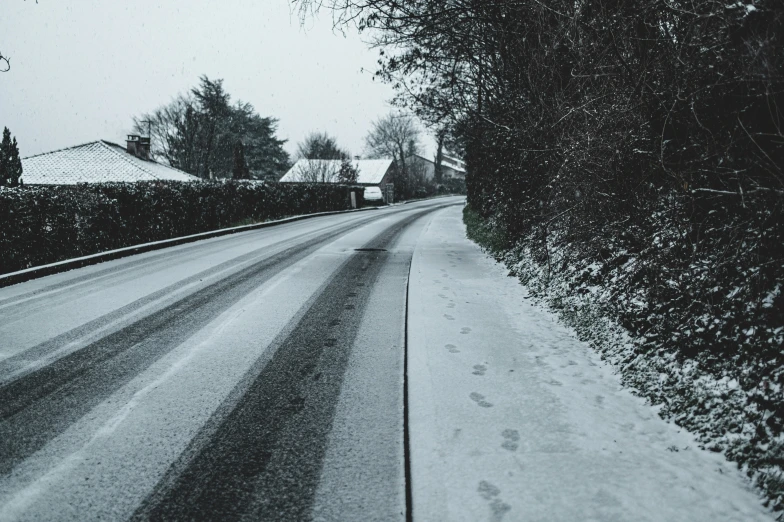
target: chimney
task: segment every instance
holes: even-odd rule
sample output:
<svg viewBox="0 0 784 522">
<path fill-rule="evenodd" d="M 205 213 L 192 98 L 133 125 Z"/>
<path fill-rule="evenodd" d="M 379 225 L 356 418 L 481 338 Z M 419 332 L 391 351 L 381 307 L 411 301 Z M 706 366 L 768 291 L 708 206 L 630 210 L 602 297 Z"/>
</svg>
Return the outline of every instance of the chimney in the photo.
<svg viewBox="0 0 784 522">
<path fill-rule="evenodd" d="M 150 160 L 150 153 L 151 141 L 149 137 L 142 137 L 138 135 L 128 134 L 126 141 L 127 146 L 126 149 L 127 153 L 131 154 L 141 159 L 146 160 Z"/>
<path fill-rule="evenodd" d="M 126 140 L 127 147 L 126 148 L 127 153 L 131 154 L 135 156 L 139 153 L 138 152 L 140 137 L 139 135 L 135 135 L 129 134 Z"/>
<path fill-rule="evenodd" d="M 145 160 L 150 160 L 151 138 L 149 137 L 139 137 L 139 144 L 137 156 Z"/>
</svg>

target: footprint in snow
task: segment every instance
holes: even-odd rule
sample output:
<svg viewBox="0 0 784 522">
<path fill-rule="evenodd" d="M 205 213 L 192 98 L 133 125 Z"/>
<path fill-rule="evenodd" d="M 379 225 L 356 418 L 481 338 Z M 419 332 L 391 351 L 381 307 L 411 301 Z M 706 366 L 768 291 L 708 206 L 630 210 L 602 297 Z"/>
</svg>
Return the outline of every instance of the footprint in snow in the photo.
<svg viewBox="0 0 784 522">
<path fill-rule="evenodd" d="M 453 320 L 456 319 L 452 316 L 448 314 L 444 314 L 444 317 L 448 320 Z"/>
<path fill-rule="evenodd" d="M 451 344 L 446 344 L 445 347 L 450 353 L 460 353 L 460 352 L 455 345 Z"/>
<path fill-rule="evenodd" d="M 471 332 L 471 328 L 467 327 L 463 327 L 460 332 L 462 334 L 467 334 Z"/>
<path fill-rule="evenodd" d="M 479 485 L 478 491 L 481 497 L 488 501 L 491 512 L 491 516 L 490 520 L 493 522 L 499 522 L 503 519 L 507 512 L 511 511 L 511 506 L 503 502 L 498 496 L 500 492 L 499 488 L 486 481 L 481 481 Z"/>
<path fill-rule="evenodd" d="M 506 440 L 502 443 L 502 447 L 510 451 L 514 451 L 518 450 L 520 437 L 518 430 L 507 429 L 502 432 L 502 437 Z"/>
<path fill-rule="evenodd" d="M 481 407 L 488 408 L 493 406 L 494 405 L 484 400 L 485 398 L 483 395 L 476 392 L 472 392 L 469 397 Z"/>
<path fill-rule="evenodd" d="M 486 366 L 482 365 L 474 365 L 473 370 L 474 368 L 473 374 L 476 375 L 480 376 L 484 376 L 486 371 Z"/>
<path fill-rule="evenodd" d="M 486 481 L 481 481 L 479 484 L 478 491 L 480 495 L 486 500 L 490 500 L 500 494 L 500 489 L 496 486 Z"/>
</svg>

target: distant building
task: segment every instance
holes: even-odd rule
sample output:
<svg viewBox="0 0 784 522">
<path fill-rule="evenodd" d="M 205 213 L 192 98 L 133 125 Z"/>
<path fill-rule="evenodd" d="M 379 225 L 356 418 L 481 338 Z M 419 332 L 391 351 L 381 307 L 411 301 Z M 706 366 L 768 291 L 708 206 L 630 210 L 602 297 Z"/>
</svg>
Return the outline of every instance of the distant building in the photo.
<svg viewBox="0 0 784 522">
<path fill-rule="evenodd" d="M 101 140 L 28 157 L 22 159 L 23 172 L 22 179 L 25 185 L 74 185 L 78 183 L 126 182 L 165 180 L 176 181 L 198 181 L 199 178 L 150 159 L 150 139 L 134 135 L 128 135 L 125 148 L 109 141 Z"/>
<path fill-rule="evenodd" d="M 442 175 L 444 180 L 449 179 L 460 179 L 465 180 L 466 171 L 464 161 L 444 155 L 442 158 Z M 433 180 L 435 177 L 435 161 L 418 154 L 409 157 L 409 161 L 413 163 L 415 171 L 421 174 L 426 180 Z"/>
<path fill-rule="evenodd" d="M 301 159 L 296 162 L 279 181 L 285 183 L 339 183 L 338 175 L 342 164 L 342 160 L 313 160 Z M 352 160 L 352 165 L 357 171 L 357 180 L 354 184 L 367 187 L 372 186 L 379 187 L 384 195 L 384 200 L 388 203 L 392 202 L 393 196 L 391 189 L 394 174 L 393 159 L 376 159 L 374 160 Z"/>
</svg>

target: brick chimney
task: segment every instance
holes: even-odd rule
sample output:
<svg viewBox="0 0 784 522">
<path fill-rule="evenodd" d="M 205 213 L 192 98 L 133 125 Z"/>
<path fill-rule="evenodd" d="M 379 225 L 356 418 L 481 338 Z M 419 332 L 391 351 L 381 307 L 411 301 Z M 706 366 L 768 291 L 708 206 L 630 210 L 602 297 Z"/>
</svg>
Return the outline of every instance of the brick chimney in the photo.
<svg viewBox="0 0 784 522">
<path fill-rule="evenodd" d="M 126 149 L 127 153 L 131 154 L 141 159 L 146 160 L 150 160 L 150 155 L 151 141 L 150 137 L 142 137 L 138 135 L 128 134 L 126 141 L 127 146 Z"/>
<path fill-rule="evenodd" d="M 138 157 L 139 157 L 145 160 L 150 160 L 151 142 L 151 137 L 139 137 Z"/>
<path fill-rule="evenodd" d="M 126 149 L 127 153 L 131 154 L 136 156 L 140 139 L 140 135 L 136 135 L 128 134 L 126 141 L 127 146 Z"/>
</svg>

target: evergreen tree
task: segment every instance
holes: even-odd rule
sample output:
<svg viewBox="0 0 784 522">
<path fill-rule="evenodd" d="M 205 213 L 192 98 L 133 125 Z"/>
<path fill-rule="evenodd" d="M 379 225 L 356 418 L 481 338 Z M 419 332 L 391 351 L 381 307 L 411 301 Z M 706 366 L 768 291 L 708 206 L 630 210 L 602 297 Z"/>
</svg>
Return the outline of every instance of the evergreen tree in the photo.
<svg viewBox="0 0 784 522">
<path fill-rule="evenodd" d="M 0 186 L 18 186 L 22 173 L 22 165 L 19 153 L 17 141 L 15 137 L 12 139 L 10 131 L 6 126 L 3 131 L 2 143 L 0 141 Z"/>
<path fill-rule="evenodd" d="M 2 142 L 0 142 L 0 186 L 4 186 L 8 185 L 9 171 L 9 160 L 11 145 L 11 137 L 9 129 L 5 126 L 3 133 Z"/>
<path fill-rule="evenodd" d="M 347 184 L 352 184 L 357 182 L 359 171 L 357 167 L 356 167 L 348 157 L 342 159 L 340 170 L 338 174 L 338 179 L 340 183 Z"/>
<path fill-rule="evenodd" d="M 180 95 L 169 104 L 134 119 L 134 131 L 141 134 L 146 133 L 149 125 L 153 147 L 153 156 L 157 159 L 164 160 L 174 167 L 203 178 L 215 177 L 222 178 L 232 176 L 235 163 L 234 157 L 236 144 L 241 141 L 243 145 L 243 154 L 248 172 L 245 178 L 277 180 L 289 167 L 289 156 L 283 148 L 285 141 L 275 137 L 277 122 L 275 118 L 260 116 L 251 104 L 239 101 L 231 105 L 231 96 L 223 89 L 222 80 L 211 80 L 203 75 L 198 86 L 186 94 Z"/>
<path fill-rule="evenodd" d="M 235 179 L 250 179 L 250 172 L 245 157 L 244 146 L 242 142 L 238 141 L 235 145 L 233 151 L 233 161 L 234 163 L 232 171 L 233 177 Z"/>
<path fill-rule="evenodd" d="M 22 165 L 19 153 L 18 144 L 16 138 L 14 137 L 11 144 L 9 156 L 7 158 L 8 168 L 7 173 L 10 186 L 18 186 L 22 175 Z"/>
</svg>

